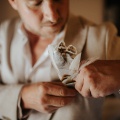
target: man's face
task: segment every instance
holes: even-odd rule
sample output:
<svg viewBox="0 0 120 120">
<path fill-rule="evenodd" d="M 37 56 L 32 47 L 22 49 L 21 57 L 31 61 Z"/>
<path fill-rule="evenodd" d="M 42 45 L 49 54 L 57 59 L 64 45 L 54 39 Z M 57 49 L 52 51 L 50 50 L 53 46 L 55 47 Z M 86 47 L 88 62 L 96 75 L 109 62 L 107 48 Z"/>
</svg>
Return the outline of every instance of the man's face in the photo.
<svg viewBox="0 0 120 120">
<path fill-rule="evenodd" d="M 53 35 L 59 32 L 64 26 L 68 18 L 69 10 L 69 0 L 16 0 L 17 9 L 19 13 L 24 24 L 24 27 L 29 31 L 37 35 L 41 35 L 45 37 L 50 37 L 48 36 Z"/>
</svg>

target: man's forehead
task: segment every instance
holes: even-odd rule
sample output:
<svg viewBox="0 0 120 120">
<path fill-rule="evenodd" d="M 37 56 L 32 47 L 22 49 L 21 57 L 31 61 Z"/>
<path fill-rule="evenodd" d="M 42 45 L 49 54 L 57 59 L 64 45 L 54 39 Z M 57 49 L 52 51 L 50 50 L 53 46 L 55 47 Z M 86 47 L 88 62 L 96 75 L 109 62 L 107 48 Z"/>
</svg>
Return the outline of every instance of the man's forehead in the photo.
<svg viewBox="0 0 120 120">
<path fill-rule="evenodd" d="M 35 2 L 33 1 L 37 2 L 38 1 L 38 2 L 43 1 L 49 1 L 51 0 L 24 0 L 22 1 L 31 2 L 29 1 Z"/>
<path fill-rule="evenodd" d="M 27 1 L 51 1 L 49 0 L 24 0 Z"/>
<path fill-rule="evenodd" d="M 53 1 L 51 0 L 23 0 L 26 1 Z M 65 0 L 63 0 L 63 1 L 64 1 Z"/>
<path fill-rule="evenodd" d="M 26 1 L 43 1 L 41 0 L 23 0 Z"/>
</svg>

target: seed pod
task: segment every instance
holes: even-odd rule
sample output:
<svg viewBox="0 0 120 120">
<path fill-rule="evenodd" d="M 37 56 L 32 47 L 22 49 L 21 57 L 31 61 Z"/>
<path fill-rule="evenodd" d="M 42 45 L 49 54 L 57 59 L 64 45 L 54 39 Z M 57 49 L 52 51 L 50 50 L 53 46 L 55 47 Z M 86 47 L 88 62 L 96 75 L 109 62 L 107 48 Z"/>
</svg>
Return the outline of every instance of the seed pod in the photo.
<svg viewBox="0 0 120 120">
<path fill-rule="evenodd" d="M 65 42 L 62 41 L 62 43 L 61 41 L 58 47 L 58 51 L 61 53 L 66 53 L 66 47 Z"/>
<path fill-rule="evenodd" d="M 66 54 L 67 52 L 71 57 L 72 58 L 74 59 L 77 54 L 77 50 L 76 49 L 73 45 L 69 45 L 66 50 Z"/>
</svg>

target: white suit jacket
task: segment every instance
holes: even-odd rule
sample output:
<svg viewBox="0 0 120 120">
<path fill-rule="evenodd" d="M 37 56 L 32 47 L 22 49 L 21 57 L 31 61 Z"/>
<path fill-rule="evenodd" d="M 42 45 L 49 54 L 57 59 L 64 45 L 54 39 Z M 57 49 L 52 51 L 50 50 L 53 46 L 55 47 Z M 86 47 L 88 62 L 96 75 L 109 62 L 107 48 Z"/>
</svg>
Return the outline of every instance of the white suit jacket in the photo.
<svg viewBox="0 0 120 120">
<path fill-rule="evenodd" d="M 18 21 L 19 20 L 15 19 L 14 20 L 8 21 L 0 25 L 0 53 L 1 51 L 0 58 L 1 62 L 0 67 L 1 76 L 0 91 L 0 113 L 1 115 L 9 118 L 12 120 L 17 120 L 17 111 L 18 99 L 21 89 L 24 84 L 24 61 L 22 51 L 22 42 L 20 39 L 20 37 L 16 31 L 17 31 L 18 27 Z M 68 22 L 67 29 L 67 31 L 65 37 L 65 41 L 66 45 L 72 44 L 72 45 L 76 46 L 78 51 L 83 53 L 82 54 L 82 59 L 87 59 L 93 57 L 98 57 L 101 59 L 106 59 L 115 60 L 120 59 L 120 41 L 119 37 L 116 36 L 117 32 L 116 28 L 110 23 L 107 23 L 99 25 L 94 24 L 89 22 L 81 17 L 77 17 L 71 16 Z M 51 118 L 51 114 L 43 114 L 43 119 L 40 119 L 41 120 L 50 120 L 48 119 L 57 120 L 97 120 L 101 119 L 101 115 L 104 99 L 104 98 L 95 99 L 91 98 L 90 99 L 84 98 L 80 95 L 79 95 L 77 99 L 71 104 L 62 108 L 56 111 L 53 117 L 54 118 Z M 39 120 L 39 115 L 39 113 L 34 111 L 28 119 L 29 120 Z M 53 67 L 53 69 L 51 72 L 53 80 L 54 79 L 58 78 L 58 77 Z"/>
</svg>

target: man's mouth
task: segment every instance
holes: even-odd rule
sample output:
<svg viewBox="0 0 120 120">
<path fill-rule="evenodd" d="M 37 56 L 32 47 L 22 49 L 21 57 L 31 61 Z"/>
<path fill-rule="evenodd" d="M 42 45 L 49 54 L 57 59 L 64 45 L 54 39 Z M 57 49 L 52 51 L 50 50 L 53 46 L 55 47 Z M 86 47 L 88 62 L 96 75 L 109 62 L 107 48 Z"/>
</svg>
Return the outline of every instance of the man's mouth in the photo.
<svg viewBox="0 0 120 120">
<path fill-rule="evenodd" d="M 52 22 L 47 22 L 42 25 L 44 27 L 54 27 L 52 28 L 59 26 L 61 24 L 61 20 L 58 21 L 54 23 Z"/>
<path fill-rule="evenodd" d="M 59 25 L 61 23 L 51 23 L 49 24 L 44 24 L 41 26 L 46 27 L 55 27 Z"/>
</svg>

